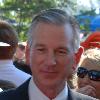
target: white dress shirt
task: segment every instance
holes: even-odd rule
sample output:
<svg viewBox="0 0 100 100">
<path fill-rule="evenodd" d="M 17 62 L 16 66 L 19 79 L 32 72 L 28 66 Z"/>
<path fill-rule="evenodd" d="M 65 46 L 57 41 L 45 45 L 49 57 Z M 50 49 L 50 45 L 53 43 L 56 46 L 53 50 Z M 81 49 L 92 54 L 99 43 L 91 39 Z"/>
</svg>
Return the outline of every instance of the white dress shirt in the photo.
<svg viewBox="0 0 100 100">
<path fill-rule="evenodd" d="M 17 86 L 21 85 L 23 83 L 30 77 L 32 77 L 30 75 L 18 69 L 13 65 L 13 61 L 11 60 L 0 60 L 0 79 L 3 80 L 7 80 L 11 82 Z"/>
<path fill-rule="evenodd" d="M 50 100 L 49 98 L 40 91 L 33 81 L 32 77 L 29 83 L 29 88 L 28 92 L 29 96 L 29 100 Z M 67 100 L 68 94 L 68 89 L 67 84 L 64 89 L 62 91 L 56 98 L 52 99 L 53 100 Z"/>
<path fill-rule="evenodd" d="M 0 92 L 2 92 L 3 91 L 0 87 Z"/>
</svg>

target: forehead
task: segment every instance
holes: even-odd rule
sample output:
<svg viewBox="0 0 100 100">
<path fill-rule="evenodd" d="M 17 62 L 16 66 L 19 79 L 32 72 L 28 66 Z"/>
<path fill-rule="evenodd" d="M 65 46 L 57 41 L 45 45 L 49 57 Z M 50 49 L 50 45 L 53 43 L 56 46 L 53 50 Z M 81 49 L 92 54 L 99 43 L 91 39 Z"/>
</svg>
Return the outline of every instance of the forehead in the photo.
<svg viewBox="0 0 100 100">
<path fill-rule="evenodd" d="M 62 41 L 64 40 L 69 41 L 73 39 L 73 31 L 71 26 L 69 25 L 71 24 L 59 25 L 44 23 L 40 23 L 38 24 L 37 24 L 32 33 L 33 35 L 33 41 L 37 39 L 43 40 L 46 39 L 48 40 L 46 41 L 50 40 L 54 41 L 59 40 L 57 41 L 61 40 L 59 41 L 63 40 Z"/>
</svg>

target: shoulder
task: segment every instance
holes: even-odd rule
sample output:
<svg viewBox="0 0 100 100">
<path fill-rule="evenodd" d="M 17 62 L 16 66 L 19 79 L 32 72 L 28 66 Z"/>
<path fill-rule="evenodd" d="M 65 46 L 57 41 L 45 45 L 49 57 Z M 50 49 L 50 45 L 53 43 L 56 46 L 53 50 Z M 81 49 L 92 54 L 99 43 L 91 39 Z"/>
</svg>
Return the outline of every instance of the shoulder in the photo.
<svg viewBox="0 0 100 100">
<path fill-rule="evenodd" d="M 71 94 L 74 98 L 73 100 L 75 99 L 75 100 L 99 100 L 95 98 L 79 93 L 72 90 L 71 90 Z M 76 99 L 75 98 L 76 98 Z"/>
<path fill-rule="evenodd" d="M 14 93 L 15 90 L 9 90 L 7 91 L 1 92 L 0 95 L 0 100 L 14 100 L 15 95 L 15 91 Z"/>
<path fill-rule="evenodd" d="M 13 70 L 13 75 L 19 77 L 18 79 L 20 79 L 24 81 L 25 80 L 26 80 L 31 77 L 31 75 L 15 67 L 15 65 L 12 66 L 14 66 L 12 70 Z"/>
<path fill-rule="evenodd" d="M 17 88 L 11 89 L 0 93 L 0 100 L 28 100 L 28 87 L 30 79 L 27 80 L 27 81 Z"/>
</svg>

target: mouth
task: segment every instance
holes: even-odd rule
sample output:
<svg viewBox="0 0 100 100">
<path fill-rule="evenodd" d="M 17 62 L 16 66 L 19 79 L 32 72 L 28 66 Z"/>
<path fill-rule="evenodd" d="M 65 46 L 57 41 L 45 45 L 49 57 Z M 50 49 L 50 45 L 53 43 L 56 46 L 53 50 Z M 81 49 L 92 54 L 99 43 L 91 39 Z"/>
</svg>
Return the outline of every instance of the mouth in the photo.
<svg viewBox="0 0 100 100">
<path fill-rule="evenodd" d="M 55 71 L 46 71 L 42 70 L 41 73 L 46 76 L 53 76 L 57 75 L 57 72 Z"/>
<path fill-rule="evenodd" d="M 56 71 L 41 71 L 42 73 L 46 73 L 50 74 L 57 73 Z"/>
</svg>

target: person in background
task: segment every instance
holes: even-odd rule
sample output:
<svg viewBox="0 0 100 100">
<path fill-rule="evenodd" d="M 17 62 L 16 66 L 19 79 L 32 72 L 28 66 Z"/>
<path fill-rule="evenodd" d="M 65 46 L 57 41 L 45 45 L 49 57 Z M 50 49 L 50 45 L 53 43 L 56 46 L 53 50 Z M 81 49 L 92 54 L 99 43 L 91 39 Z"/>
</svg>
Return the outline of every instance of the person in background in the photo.
<svg viewBox="0 0 100 100">
<path fill-rule="evenodd" d="M 29 66 L 28 66 L 26 62 L 25 53 L 26 45 L 25 45 L 22 43 L 18 43 L 18 45 L 15 53 L 13 59 L 13 63 L 15 66 L 17 68 L 31 75 L 31 71 Z"/>
<path fill-rule="evenodd" d="M 0 88 L 4 91 L 9 89 L 16 88 L 16 87 L 11 81 L 5 80 L 0 80 Z"/>
<path fill-rule="evenodd" d="M 15 55 L 14 56 L 14 60 L 17 60 L 18 62 L 23 61 L 25 61 L 25 45 L 21 44 L 23 43 L 18 43 L 18 45 L 16 49 Z"/>
<path fill-rule="evenodd" d="M 8 22 L 1 20 L 0 21 L 0 45 L 1 43 L 0 48 L 0 80 L 7 80 L 11 82 L 17 87 L 19 86 L 23 83 L 30 77 L 31 77 L 30 75 L 23 72 L 16 68 L 13 64 L 13 57 L 17 47 L 18 43 L 18 37 L 16 32 Z"/>
<path fill-rule="evenodd" d="M 77 61 L 76 60 L 77 56 L 81 56 L 80 52 L 79 43 L 80 45 L 79 38 L 79 28 L 77 23 L 75 19 L 65 11 L 60 9 L 52 8 L 54 9 L 50 9 L 42 11 L 34 17 L 30 29 L 29 27 L 28 38 L 28 42 L 26 55 L 27 55 L 29 63 L 32 73 L 32 78 L 27 81 L 18 88 L 10 91 L 1 93 L 0 95 L 0 99 L 3 100 L 96 100 L 96 99 L 86 95 L 81 94 L 70 89 L 67 83 L 67 81 L 72 75 L 77 65 Z"/>
<path fill-rule="evenodd" d="M 100 49 L 98 48 L 91 48 L 87 50 L 86 50 L 83 54 L 81 59 L 79 65 L 77 72 L 77 77 L 78 75 L 77 80 L 78 83 L 77 84 L 78 86 L 77 91 L 84 94 L 92 96 L 96 98 L 100 99 Z"/>
<path fill-rule="evenodd" d="M 94 47 L 100 48 L 100 32 L 99 31 L 97 32 L 91 33 L 86 39 L 85 41 L 81 42 L 81 46 L 84 47 L 84 51 L 90 48 L 96 48 Z"/>
</svg>

